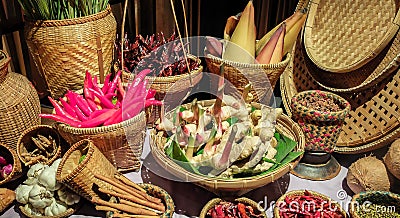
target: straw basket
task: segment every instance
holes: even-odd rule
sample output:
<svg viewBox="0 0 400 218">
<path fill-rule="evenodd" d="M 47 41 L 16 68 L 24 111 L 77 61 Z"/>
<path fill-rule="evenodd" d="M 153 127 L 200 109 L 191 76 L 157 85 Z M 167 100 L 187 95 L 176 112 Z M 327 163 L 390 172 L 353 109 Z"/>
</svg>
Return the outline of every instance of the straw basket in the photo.
<svg viewBox="0 0 400 218">
<path fill-rule="evenodd" d="M 55 123 L 56 127 L 60 134 L 68 143 L 73 144 L 84 139 L 90 139 L 112 164 L 115 167 L 120 171 L 130 171 L 139 169 L 141 164 L 140 161 L 140 157 L 142 153 L 146 127 L 146 122 L 145 113 L 144 111 L 132 118 L 119 123 L 107 126 L 88 128 L 77 128 L 61 123 Z"/>
<path fill-rule="evenodd" d="M 259 212 L 262 216 L 262 217 L 267 218 L 265 211 L 259 209 L 259 204 L 256 202 L 248 198 L 242 197 L 240 198 L 236 198 L 234 201 L 234 202 L 239 203 L 243 203 L 243 204 L 251 206 L 255 212 Z M 200 213 L 199 218 L 206 218 L 207 212 L 214 207 L 214 206 L 219 204 L 223 200 L 219 198 L 215 198 L 211 200 L 210 200 L 203 208 Z"/>
<path fill-rule="evenodd" d="M 351 92 L 369 88 L 388 77 L 399 66 L 400 56 L 398 52 L 400 44 L 400 35 L 398 31 L 400 21 L 400 17 L 398 11 L 400 4 L 398 0 L 377 2 L 356 1 L 347 5 L 345 1 L 317 0 L 310 3 L 310 9 L 305 28 L 303 40 L 306 65 L 314 79 L 318 82 L 319 85 L 331 91 L 340 92 Z M 343 17 L 343 19 L 335 19 L 335 17 Z M 340 7 L 345 3 L 347 7 Z M 376 14 L 382 14 L 382 16 L 376 16 Z"/>
<path fill-rule="evenodd" d="M 112 189 L 111 185 L 94 177 L 95 174 L 102 175 L 112 179 L 118 172 L 116 168 L 111 164 L 91 140 L 81 140 L 73 145 L 66 153 L 63 157 L 57 171 L 56 177 L 57 181 L 63 184 L 80 195 L 89 200 L 93 197 L 98 197 L 97 193 L 93 189 L 94 184 L 102 188 Z M 79 162 L 83 154 L 86 157 L 80 162 Z"/>
<path fill-rule="evenodd" d="M 6 159 L 7 163 L 11 163 L 13 166 L 12 173 L 5 178 L 6 179 L 0 180 L 0 186 L 14 180 L 18 178 L 22 175 L 22 168 L 21 163 L 14 149 L 11 149 L 8 145 L 2 144 L 0 142 L 0 154 Z"/>
<path fill-rule="evenodd" d="M 352 218 L 375 217 L 384 217 L 383 212 L 389 211 L 394 209 L 396 211 L 391 211 L 394 212 L 399 213 L 400 203 L 400 195 L 393 193 L 385 191 L 368 191 L 362 192 L 357 194 L 353 196 L 349 206 L 349 213 Z M 374 217 L 372 214 L 368 215 L 362 215 L 358 213 L 359 210 L 363 210 L 363 206 L 371 205 L 372 204 L 380 205 L 372 208 L 378 210 Z"/>
<path fill-rule="evenodd" d="M 112 65 L 114 44 L 116 36 L 116 21 L 112 13 L 110 5 L 106 10 L 93 15 L 72 19 L 57 20 L 31 21 L 27 22 L 25 28 L 26 41 L 35 63 L 38 69 L 44 77 L 52 97 L 57 98 L 61 97 L 68 90 L 81 90 L 86 70 L 92 72 L 99 72 L 100 81 L 104 81 L 104 75 L 110 71 Z"/>
<path fill-rule="evenodd" d="M 312 151 L 319 151 L 331 153 L 333 151 L 340 133 L 344 120 L 348 116 L 350 109 L 350 104 L 343 98 L 335 94 L 318 90 L 311 90 L 305 91 L 299 93 L 293 97 L 291 106 L 294 120 L 298 123 L 305 133 L 306 141 L 305 149 Z M 334 112 L 320 111 L 306 107 L 299 102 L 310 98 L 312 97 L 320 98 L 322 102 L 327 98 L 332 99 L 334 103 L 338 105 L 341 111 Z"/>
<path fill-rule="evenodd" d="M 274 218 L 279 218 L 283 217 L 279 215 L 279 205 L 286 205 L 288 202 L 285 201 L 286 197 L 289 196 L 301 196 L 305 194 L 306 190 L 293 190 L 295 191 L 290 191 L 281 196 L 275 203 L 274 209 L 273 214 L 274 212 Z M 329 205 L 328 209 L 335 209 L 339 210 L 343 217 L 343 218 L 347 218 L 347 213 L 346 213 L 338 202 L 334 201 L 330 198 L 329 197 L 317 192 L 309 190 L 306 191 L 312 195 L 312 196 L 316 196 L 321 198 L 326 201 L 324 203 L 328 204 Z M 308 204 L 305 204 L 304 207 L 307 207 Z M 320 205 L 313 205 L 316 206 L 322 206 Z M 298 205 L 301 207 L 302 209 L 302 205 Z"/>
<path fill-rule="evenodd" d="M 76 209 L 74 208 L 69 208 L 64 212 L 58 215 L 54 216 L 39 216 L 31 215 L 23 206 L 19 206 L 19 208 L 22 214 L 27 217 L 32 218 L 60 218 L 69 217 L 75 213 Z"/>
<path fill-rule="evenodd" d="M 29 127 L 40 124 L 40 119 L 38 115 L 40 112 L 40 101 L 37 93 L 27 78 L 19 74 L 11 72 L 8 72 L 8 65 L 11 60 L 7 55 L 7 54 L 0 50 L 0 91 L 1 95 L 0 112 L 0 142 L 5 144 L 15 151 L 18 139 L 22 132 Z"/>
<path fill-rule="evenodd" d="M 50 165 L 57 159 L 61 157 L 62 148 L 61 145 L 60 141 L 60 137 L 58 133 L 53 127 L 46 125 L 36 125 L 38 126 L 33 126 L 30 128 L 24 131 L 19 138 L 17 144 L 17 148 L 16 150 L 19 158 L 24 165 L 25 165 L 30 161 L 28 161 L 20 154 L 31 152 L 38 148 L 32 140 L 32 137 L 37 137 L 39 134 L 47 138 L 50 136 L 55 140 L 57 146 L 55 152 L 52 156 L 49 156 L 47 161 L 43 162 L 42 163 L 46 165 Z"/>
<path fill-rule="evenodd" d="M 166 155 L 163 148 L 167 139 L 152 129 L 150 144 L 152 154 L 159 165 L 175 176 L 184 180 L 185 181 L 189 181 L 206 189 L 218 195 L 242 195 L 254 189 L 258 188 L 275 181 L 293 169 L 298 163 L 301 158 L 301 156 L 294 161 L 283 165 L 274 171 L 263 175 L 258 175 L 244 178 L 226 179 L 212 178 L 192 173 L 183 168 Z M 288 117 L 283 114 L 277 118 L 276 130 L 280 133 L 292 139 L 297 142 L 296 151 L 304 151 L 305 138 L 303 133 L 299 126 Z M 199 101 L 203 107 L 212 105 L 215 100 Z"/>
<path fill-rule="evenodd" d="M 398 119 L 400 106 L 400 93 L 398 92 L 400 81 L 400 71 L 397 70 L 388 77 L 382 81 L 373 85 L 370 89 L 347 93 L 336 93 L 350 102 L 352 108 L 350 112 L 349 117 L 345 119 L 345 123 L 342 127 L 342 131 L 339 136 L 335 149 L 336 152 L 343 153 L 359 153 L 369 151 L 384 146 L 400 136 L 400 120 Z M 298 40 L 292 56 L 293 57 L 281 78 L 281 94 L 284 106 L 288 114 L 291 116 L 292 110 L 290 106 L 292 97 L 299 92 L 307 90 L 324 90 L 316 82 L 311 75 L 305 64 L 302 44 Z"/>
<path fill-rule="evenodd" d="M 291 54 L 287 54 L 282 62 L 275 64 L 251 64 L 235 62 L 221 59 L 212 55 L 207 55 L 206 60 L 208 70 L 212 73 L 220 75 L 220 67 L 223 62 L 225 64 L 224 71 L 224 77 L 230 82 L 242 93 L 246 85 L 250 83 L 252 84 L 253 88 L 259 88 L 254 91 L 254 89 L 250 91 L 256 99 L 261 99 L 269 90 L 262 90 L 260 93 L 259 89 L 267 89 L 270 87 L 266 87 L 265 78 L 267 77 L 272 88 L 271 90 L 273 90 L 280 76 L 288 64 L 290 59 Z M 260 76 L 262 72 L 267 76 Z"/>
</svg>

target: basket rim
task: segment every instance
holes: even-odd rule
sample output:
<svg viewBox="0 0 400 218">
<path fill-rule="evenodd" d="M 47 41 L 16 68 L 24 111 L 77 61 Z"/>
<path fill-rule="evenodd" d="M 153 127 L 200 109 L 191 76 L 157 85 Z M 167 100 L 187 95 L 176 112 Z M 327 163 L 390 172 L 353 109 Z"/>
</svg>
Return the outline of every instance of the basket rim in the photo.
<svg viewBox="0 0 400 218">
<path fill-rule="evenodd" d="M 355 70 L 361 67 L 365 64 L 372 60 L 385 48 L 394 37 L 399 30 L 400 18 L 400 10 L 396 9 L 395 15 L 388 28 L 384 36 L 376 43 L 369 43 L 377 45 L 370 49 L 365 49 L 366 52 L 357 60 L 351 64 L 347 66 L 336 67 L 332 67 L 324 63 L 318 59 L 313 51 L 318 44 L 314 44 L 312 39 L 311 41 L 315 17 L 317 13 L 319 4 L 321 0 L 312 0 L 310 2 L 309 11 L 306 22 L 304 30 L 304 35 L 303 39 L 305 47 L 306 52 L 311 61 L 317 66 L 321 69 L 327 71 L 334 73 L 345 73 L 350 70 Z"/>
<path fill-rule="evenodd" d="M 65 19 L 61 20 L 33 20 L 27 19 L 27 24 L 32 25 L 36 27 L 52 27 L 67 26 L 72 25 L 81 24 L 98 20 L 103 18 L 107 16 L 112 13 L 111 7 L 108 3 L 106 9 L 95 14 L 93 14 L 86 16 L 74 18 Z"/>
<path fill-rule="evenodd" d="M 260 212 L 262 216 L 266 218 L 266 212 L 262 207 L 260 210 L 258 203 L 253 200 L 247 197 L 239 197 L 232 200 L 225 200 L 221 198 L 217 197 L 210 200 L 204 205 L 200 213 L 199 218 L 204 218 L 210 208 L 218 204 L 222 201 L 233 202 L 244 203 L 251 204 L 249 205 Z"/>
<path fill-rule="evenodd" d="M 14 176 L 22 176 L 20 175 L 16 175 L 23 170 L 22 169 L 21 163 L 16 152 L 9 146 L 7 144 L 1 143 L 0 142 L 0 147 L 2 147 L 6 149 L 11 155 L 13 159 L 13 168 L 10 174 L 5 178 L 1 180 L 0 181 L 0 186 L 15 179 Z"/>
<path fill-rule="evenodd" d="M 273 64 L 263 64 L 253 63 L 255 64 L 249 63 L 244 63 L 227 60 L 214 56 L 210 54 L 207 54 L 206 59 L 210 59 L 215 62 L 228 64 L 229 65 L 235 67 L 245 68 L 258 69 L 269 69 L 274 70 L 279 69 L 286 66 L 289 62 L 291 58 L 291 54 L 289 53 L 288 52 L 285 56 L 285 57 L 281 62 Z"/>
</svg>

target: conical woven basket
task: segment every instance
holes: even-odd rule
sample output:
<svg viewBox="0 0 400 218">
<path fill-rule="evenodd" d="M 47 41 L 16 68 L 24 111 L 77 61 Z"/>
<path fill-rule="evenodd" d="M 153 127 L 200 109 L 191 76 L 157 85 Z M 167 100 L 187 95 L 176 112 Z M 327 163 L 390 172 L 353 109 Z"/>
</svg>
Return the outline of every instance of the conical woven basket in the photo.
<svg viewBox="0 0 400 218">
<path fill-rule="evenodd" d="M 0 180 L 0 186 L 16 179 L 22 176 L 22 168 L 21 163 L 15 150 L 4 144 L 1 144 L 0 142 L 0 154 L 6 159 L 7 163 L 11 163 L 13 166 L 12 172 L 4 179 Z"/>
<path fill-rule="evenodd" d="M 150 139 L 151 152 L 157 163 L 167 171 L 173 175 L 185 181 L 189 181 L 206 189 L 218 195 L 235 195 L 240 196 L 252 190 L 273 182 L 292 170 L 298 163 L 301 157 L 298 158 L 294 161 L 283 165 L 272 172 L 262 175 L 258 175 L 244 178 L 226 179 L 212 178 L 192 173 L 186 170 L 179 165 L 166 155 L 163 149 L 167 139 L 161 134 L 159 134 L 153 129 L 150 134 L 151 140 Z M 284 114 L 283 114 L 277 118 L 276 130 L 281 133 L 297 142 L 296 151 L 304 151 L 305 141 L 305 137 L 300 127 Z M 203 107 L 210 106 L 213 104 L 214 100 L 199 101 Z M 254 104 L 255 107 L 260 107 L 260 104 Z"/>
<path fill-rule="evenodd" d="M 25 28 L 25 36 L 29 50 L 40 73 L 43 75 L 52 97 L 56 99 L 62 96 L 67 90 L 77 90 L 81 89 L 85 75 L 86 69 L 100 77 L 100 81 L 104 81 L 104 77 L 111 69 L 113 57 L 113 52 L 116 35 L 116 21 L 109 5 L 106 10 L 93 15 L 72 19 L 56 20 L 34 21 L 27 21 Z"/>
<path fill-rule="evenodd" d="M 40 111 L 40 103 L 38 95 L 36 91 L 27 78 L 19 74 L 11 72 L 8 72 L 8 66 L 11 59 L 2 51 L 0 50 L 0 105 L 0 142 L 5 144 L 15 151 L 16 151 L 17 140 L 24 131 L 32 126 L 39 125 L 40 121 L 39 115 Z"/>
</svg>

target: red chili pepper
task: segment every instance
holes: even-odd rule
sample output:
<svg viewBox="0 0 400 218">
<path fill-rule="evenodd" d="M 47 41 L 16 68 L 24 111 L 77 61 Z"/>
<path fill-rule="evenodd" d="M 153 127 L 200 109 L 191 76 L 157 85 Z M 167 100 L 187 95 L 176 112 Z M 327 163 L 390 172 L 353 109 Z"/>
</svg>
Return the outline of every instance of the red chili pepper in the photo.
<svg viewBox="0 0 400 218">
<path fill-rule="evenodd" d="M 123 98 L 125 95 L 125 91 L 123 87 L 122 82 L 120 77 L 118 77 L 117 84 L 117 88 L 118 88 L 117 90 L 121 95 Z"/>
<path fill-rule="evenodd" d="M 77 105 L 76 104 L 74 108 L 78 118 L 80 121 L 87 121 L 88 119 L 88 117 L 81 111 Z"/>
<path fill-rule="evenodd" d="M 136 90 L 140 87 L 142 87 L 140 85 L 144 79 L 151 71 L 150 69 L 146 69 L 142 71 L 135 77 L 135 78 L 132 83 L 132 84 L 129 85 L 125 95 L 126 95 L 125 98 L 129 99 L 137 93 L 141 93 Z M 146 79 L 145 81 L 147 81 Z M 147 86 L 147 83 L 146 84 Z"/>
<path fill-rule="evenodd" d="M 77 118 L 77 116 L 75 112 L 75 111 L 72 106 L 67 103 L 69 102 L 67 102 L 62 98 L 60 96 L 59 100 L 67 113 L 68 113 L 75 118 Z"/>
<path fill-rule="evenodd" d="M 100 115 L 93 119 L 85 121 L 80 123 L 79 127 L 86 128 L 97 127 L 101 125 L 111 116 L 117 111 L 116 109 L 112 109 Z"/>
<path fill-rule="evenodd" d="M 102 90 L 98 85 L 97 78 L 97 76 L 94 76 L 93 80 L 93 84 L 92 89 L 93 89 L 98 92 L 102 95 L 104 95 L 103 91 Z"/>
<path fill-rule="evenodd" d="M 110 118 L 105 121 L 103 125 L 106 126 L 122 122 L 122 110 L 120 107 Z"/>
<path fill-rule="evenodd" d="M 51 119 L 57 122 L 61 122 L 71 126 L 73 127 L 77 127 L 79 126 L 79 122 L 74 121 L 56 114 L 39 114 L 39 117 L 47 119 Z"/>
<path fill-rule="evenodd" d="M 112 109 L 100 109 L 102 110 L 97 110 L 90 114 L 90 116 L 88 118 L 89 120 L 95 118 L 100 115 Z"/>
<path fill-rule="evenodd" d="M 73 108 L 76 104 L 76 95 L 70 90 L 69 89 L 65 95 L 67 98 L 69 103 Z"/>
<path fill-rule="evenodd" d="M 148 89 L 146 97 L 146 99 L 150 99 L 155 97 L 156 93 L 156 90 L 152 89 Z"/>
<path fill-rule="evenodd" d="M 249 218 L 249 217 L 246 212 L 246 208 L 244 204 L 240 203 L 237 204 L 237 205 L 239 213 L 240 214 L 242 218 Z"/>
<path fill-rule="evenodd" d="M 217 217 L 218 218 L 225 218 L 225 214 L 222 208 L 222 205 L 217 205 L 216 207 L 215 205 L 215 209 Z"/>
<path fill-rule="evenodd" d="M 100 101 L 101 105 L 105 107 L 106 108 L 115 108 L 115 106 L 109 99 L 105 98 L 106 97 L 97 92 L 94 92 L 95 97 L 97 97 Z"/>
<path fill-rule="evenodd" d="M 80 95 L 76 93 L 75 92 L 77 105 L 81 111 L 86 115 L 84 116 L 89 116 L 92 111 L 92 110 L 89 106 L 86 100 Z"/>
<path fill-rule="evenodd" d="M 90 88 L 91 88 L 92 84 L 92 79 L 91 75 L 87 69 L 86 72 L 84 83 L 83 90 L 85 98 L 89 99 L 93 99 L 93 94 L 87 89 Z"/>
<path fill-rule="evenodd" d="M 49 96 L 48 97 L 48 98 L 51 103 L 54 107 L 56 114 L 67 118 L 75 121 L 79 121 L 76 118 L 69 114 L 53 99 Z"/>
<path fill-rule="evenodd" d="M 99 110 L 99 109 L 96 103 L 91 99 L 86 99 L 87 102 L 89 106 L 92 111 L 92 112 L 91 114 L 98 110 Z"/>
<path fill-rule="evenodd" d="M 159 106 L 163 105 L 163 102 L 158 100 L 152 99 L 147 99 L 145 102 L 145 107 L 148 107 L 154 105 Z"/>
<path fill-rule="evenodd" d="M 121 75 L 121 71 L 119 70 L 113 79 L 109 86 L 109 87 L 107 91 L 107 93 L 114 93 L 116 88 L 118 79 Z"/>
<path fill-rule="evenodd" d="M 106 75 L 103 87 L 102 86 L 102 91 L 103 93 L 107 93 L 107 91 L 109 87 L 110 78 L 111 74 L 107 74 L 109 75 Z"/>
</svg>

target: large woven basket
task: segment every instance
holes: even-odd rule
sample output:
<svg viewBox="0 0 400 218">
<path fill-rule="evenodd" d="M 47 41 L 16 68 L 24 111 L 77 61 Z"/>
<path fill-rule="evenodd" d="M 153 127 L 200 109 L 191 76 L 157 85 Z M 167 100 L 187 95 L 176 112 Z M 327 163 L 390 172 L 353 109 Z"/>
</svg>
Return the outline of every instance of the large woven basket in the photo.
<svg viewBox="0 0 400 218">
<path fill-rule="evenodd" d="M 0 180 L 0 186 L 16 179 L 22 176 L 22 168 L 21 163 L 15 150 L 4 144 L 0 143 L 0 154 L 6 159 L 7 163 L 11 163 L 13 166 L 13 168 L 11 174 L 9 175 L 4 179 Z"/>
<path fill-rule="evenodd" d="M 86 69 L 92 73 L 100 76 L 100 81 L 104 81 L 104 75 L 110 71 L 112 65 L 114 44 L 116 36 L 116 21 L 109 6 L 105 10 L 93 15 L 72 19 L 57 20 L 31 21 L 27 22 L 25 28 L 26 41 L 35 63 L 39 71 L 43 75 L 51 94 L 53 98 L 60 98 L 68 90 L 76 90 L 81 89 L 85 75 Z"/>
<path fill-rule="evenodd" d="M 400 71 L 397 70 L 386 79 L 376 84 L 369 89 L 356 92 L 344 93 L 336 93 L 350 102 L 352 108 L 349 115 L 344 124 L 334 151 L 341 153 L 358 153 L 373 150 L 389 143 L 400 136 L 400 120 L 397 118 L 400 117 L 399 111 L 400 105 L 400 93 L 398 92 L 400 81 Z M 290 107 L 292 97 L 299 92 L 307 90 L 323 90 L 323 87 L 319 86 L 310 74 L 306 66 L 302 50 L 302 45 L 297 41 L 295 49 L 293 51 L 293 58 L 281 77 L 281 94 L 284 106 L 289 116 L 293 114 Z"/>
<path fill-rule="evenodd" d="M 19 74 L 8 71 L 8 66 L 11 60 L 7 55 L 7 54 L 0 50 L 0 93 L 1 98 L 0 105 L 0 142 L 5 144 L 15 151 L 19 136 L 29 127 L 40 124 L 40 119 L 38 115 L 40 112 L 40 103 L 38 95 L 36 91 L 27 78 Z"/>
<path fill-rule="evenodd" d="M 260 210 L 260 205 L 256 202 L 250 199 L 245 197 L 240 197 L 242 198 L 238 198 L 234 199 L 234 202 L 239 203 L 243 203 L 243 204 L 251 206 L 255 212 L 259 212 L 259 215 L 260 213 L 262 217 L 267 218 L 266 214 L 264 210 Z M 202 209 L 200 213 L 199 218 L 206 218 L 207 216 L 208 211 L 214 207 L 214 206 L 219 204 L 223 200 L 219 198 L 215 198 L 211 200 L 202 208 Z"/>
<path fill-rule="evenodd" d="M 207 55 L 206 60 L 208 70 L 212 73 L 219 75 L 220 73 L 220 67 L 223 62 L 225 64 L 224 69 L 224 77 L 230 82 L 237 88 L 239 92 L 243 92 L 244 88 L 247 84 L 251 83 L 254 89 L 251 90 L 251 92 L 255 98 L 255 100 L 263 99 L 266 94 L 270 91 L 273 90 L 280 76 L 288 64 L 290 59 L 290 54 L 287 54 L 282 62 L 275 64 L 252 64 L 235 62 L 222 59 L 211 55 Z M 267 77 L 269 81 L 270 87 L 265 87 L 269 85 L 265 80 Z M 263 72 L 266 75 L 262 75 Z"/>
<path fill-rule="evenodd" d="M 310 2 L 310 11 L 305 28 L 303 38 L 305 63 L 311 74 L 318 84 L 328 90 L 336 92 L 353 92 L 369 88 L 388 77 L 399 66 L 400 56 L 398 51 L 400 44 L 400 36 L 398 29 L 400 16 L 397 12 L 400 4 L 398 0 L 374 2 L 357 1 L 352 4 L 346 4 L 345 8 L 338 5 L 343 5 L 344 1 L 319 0 Z M 345 19 L 331 19 L 337 16 L 343 17 Z M 379 14 L 382 16 L 375 16 Z"/>
<path fill-rule="evenodd" d="M 58 168 L 56 176 L 57 181 L 63 184 L 83 197 L 89 200 L 93 197 L 99 197 L 93 188 L 94 184 L 102 188 L 112 189 L 111 185 L 101 180 L 97 179 L 94 175 L 97 174 L 111 178 L 118 173 L 117 169 L 107 159 L 91 140 L 82 140 L 71 146 L 71 147 L 64 155 Z M 80 162 L 79 162 L 83 154 L 86 157 Z"/>
<path fill-rule="evenodd" d="M 367 217 L 361 215 L 357 213 L 358 210 L 362 210 L 363 206 L 367 206 L 368 204 L 372 204 L 381 205 L 375 210 L 381 210 L 381 212 L 389 211 L 394 209 L 397 213 L 399 213 L 400 203 L 400 195 L 391 192 L 383 191 L 367 191 L 365 192 L 361 192 L 353 196 L 349 206 L 349 212 L 351 217 L 354 218 L 360 218 Z M 383 215 L 382 213 L 382 217 L 384 217 Z"/>
<path fill-rule="evenodd" d="M 298 163 L 301 157 L 290 163 L 285 164 L 272 172 L 262 175 L 258 175 L 244 178 L 228 179 L 230 180 L 224 179 L 212 178 L 192 173 L 181 167 L 165 154 L 163 148 L 167 139 L 154 131 L 153 129 L 150 134 L 151 138 L 150 143 L 152 155 L 160 166 L 175 176 L 184 180 L 185 181 L 189 181 L 206 189 L 218 195 L 242 195 L 254 189 L 258 188 L 275 181 L 293 169 Z M 296 141 L 297 143 L 296 151 L 304 151 L 305 140 L 304 135 L 300 127 L 284 114 L 283 114 L 277 118 L 276 130 L 280 133 Z M 208 100 L 206 101 L 199 101 L 204 106 L 210 106 L 215 100 Z M 261 106 L 256 104 L 255 104 L 255 106 Z"/>
<path fill-rule="evenodd" d="M 55 124 L 60 134 L 68 143 L 73 144 L 83 139 L 90 139 L 105 156 L 118 170 L 122 172 L 137 170 L 141 167 L 140 158 L 142 153 L 145 134 L 146 134 L 146 122 L 145 113 L 144 111 L 132 118 L 119 123 L 107 126 L 88 128 L 77 128 L 61 123 L 57 123 Z"/>
</svg>

